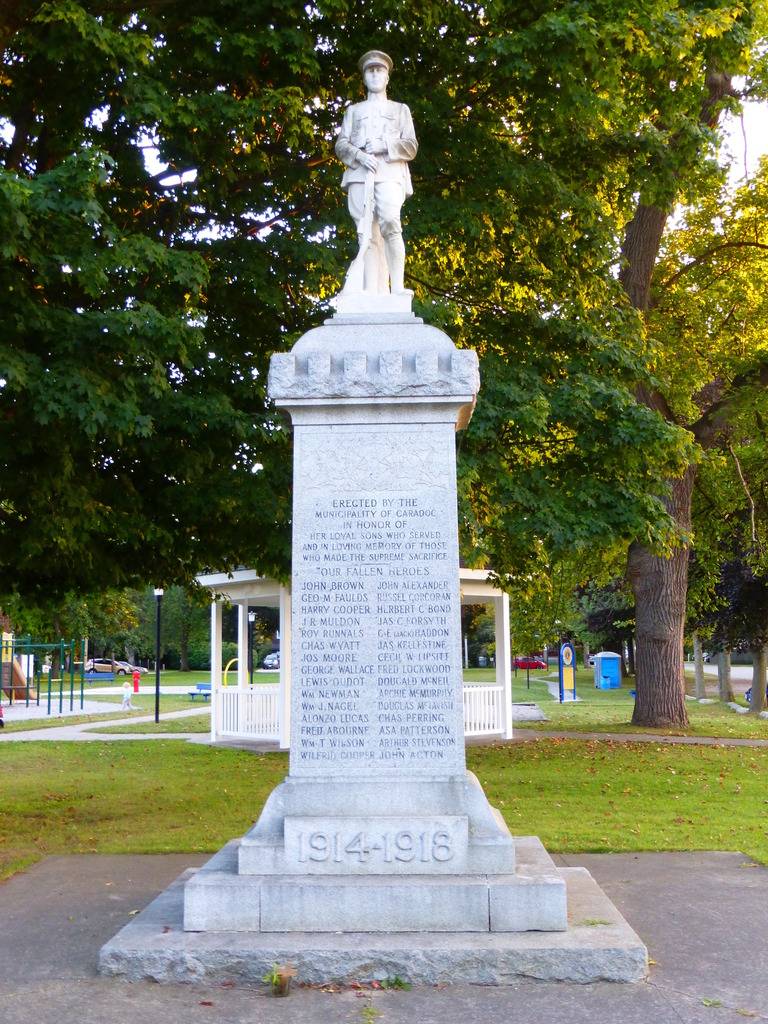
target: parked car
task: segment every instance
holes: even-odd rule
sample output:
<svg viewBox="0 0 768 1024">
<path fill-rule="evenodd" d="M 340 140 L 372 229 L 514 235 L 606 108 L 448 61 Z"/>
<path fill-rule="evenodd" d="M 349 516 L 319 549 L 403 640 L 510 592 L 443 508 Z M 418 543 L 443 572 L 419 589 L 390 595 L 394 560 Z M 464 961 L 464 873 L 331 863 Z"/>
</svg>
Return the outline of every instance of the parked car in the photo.
<svg viewBox="0 0 768 1024">
<path fill-rule="evenodd" d="M 137 671 L 141 674 L 147 674 L 148 670 L 144 667 L 140 666 L 133 666 L 128 662 L 123 660 L 99 659 L 88 659 L 85 663 L 85 672 L 92 673 L 110 673 L 114 672 L 117 675 L 127 675 Z"/>
<path fill-rule="evenodd" d="M 514 669 L 545 669 L 548 667 L 546 661 L 542 658 L 535 656 L 529 656 L 525 657 L 516 657 L 514 660 Z"/>
<path fill-rule="evenodd" d="M 275 670 L 280 668 L 280 651 L 274 651 L 267 654 L 262 661 L 262 667 L 266 669 Z"/>
<path fill-rule="evenodd" d="M 117 664 L 125 667 L 127 672 L 131 674 L 138 672 L 142 675 L 149 674 L 149 669 L 143 666 L 136 665 L 132 665 L 127 662 L 121 661 L 116 663 Z"/>
<path fill-rule="evenodd" d="M 752 687 L 749 687 L 745 693 L 745 699 L 748 705 L 751 703 L 752 693 Z M 766 688 L 766 702 L 768 702 L 768 685 Z"/>
<path fill-rule="evenodd" d="M 111 673 L 115 670 L 112 661 L 109 659 L 88 659 L 85 663 L 85 671 L 91 673 Z"/>
</svg>

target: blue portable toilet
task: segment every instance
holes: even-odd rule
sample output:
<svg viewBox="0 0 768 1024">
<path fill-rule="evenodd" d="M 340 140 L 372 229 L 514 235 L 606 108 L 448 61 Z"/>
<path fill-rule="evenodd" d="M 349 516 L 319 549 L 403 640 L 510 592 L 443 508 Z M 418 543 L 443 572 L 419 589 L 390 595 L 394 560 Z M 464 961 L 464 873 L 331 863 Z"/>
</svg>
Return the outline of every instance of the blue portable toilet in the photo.
<svg viewBox="0 0 768 1024">
<path fill-rule="evenodd" d="M 604 689 L 621 688 L 621 655 L 607 651 L 598 653 L 594 657 L 594 674 L 595 688 Z"/>
</svg>

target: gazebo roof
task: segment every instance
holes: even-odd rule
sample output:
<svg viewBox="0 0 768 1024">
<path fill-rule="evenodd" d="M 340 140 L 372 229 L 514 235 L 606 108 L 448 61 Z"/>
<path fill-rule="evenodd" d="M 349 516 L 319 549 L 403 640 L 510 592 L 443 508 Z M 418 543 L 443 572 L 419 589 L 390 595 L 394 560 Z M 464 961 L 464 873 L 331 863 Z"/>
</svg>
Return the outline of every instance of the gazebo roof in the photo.
<svg viewBox="0 0 768 1024">
<path fill-rule="evenodd" d="M 198 576 L 197 580 L 200 585 L 223 597 L 231 603 L 275 607 L 279 606 L 280 596 L 283 586 L 279 581 L 261 576 L 253 569 L 241 568 L 228 573 L 212 573 Z M 486 569 L 472 569 L 460 567 L 459 578 L 462 604 L 474 604 L 492 600 L 501 596 L 504 591 L 488 582 L 490 571 Z"/>
</svg>

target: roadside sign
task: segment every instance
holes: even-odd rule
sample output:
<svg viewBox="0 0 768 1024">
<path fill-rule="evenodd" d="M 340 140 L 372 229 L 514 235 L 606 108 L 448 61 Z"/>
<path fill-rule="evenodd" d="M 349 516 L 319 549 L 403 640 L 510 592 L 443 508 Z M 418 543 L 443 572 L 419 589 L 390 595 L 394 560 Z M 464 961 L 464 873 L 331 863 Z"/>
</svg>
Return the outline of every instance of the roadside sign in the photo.
<svg viewBox="0 0 768 1024">
<path fill-rule="evenodd" d="M 558 659 L 559 669 L 559 694 L 560 702 L 576 700 L 576 659 L 574 646 L 569 640 L 561 645 Z"/>
</svg>

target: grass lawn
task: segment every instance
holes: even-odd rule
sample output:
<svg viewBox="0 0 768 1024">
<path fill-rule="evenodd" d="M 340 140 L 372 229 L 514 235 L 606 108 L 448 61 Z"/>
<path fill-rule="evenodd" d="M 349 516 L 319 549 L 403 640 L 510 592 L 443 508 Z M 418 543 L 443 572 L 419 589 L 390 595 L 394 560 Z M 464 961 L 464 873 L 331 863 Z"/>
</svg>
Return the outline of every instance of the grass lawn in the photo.
<svg viewBox="0 0 768 1024">
<path fill-rule="evenodd" d="M 480 778 L 492 803 L 499 807 L 515 834 L 538 834 L 552 852 L 715 849 L 740 851 L 768 864 L 768 749 L 600 743 L 565 740 L 543 740 L 535 745 L 475 747 L 468 750 L 468 765 Z M 160 740 L 130 743 L 6 743 L 2 748 L 5 788 L 0 826 L 0 877 L 4 877 L 51 853 L 135 853 L 213 851 L 251 826 L 270 790 L 287 774 L 286 754 L 260 754 Z"/>
<path fill-rule="evenodd" d="M 210 671 L 205 669 L 186 672 L 175 670 L 167 670 L 161 671 L 161 685 L 182 686 L 192 687 L 198 683 L 210 683 Z M 279 671 L 255 670 L 253 676 L 254 683 L 279 683 Z M 152 669 L 149 674 L 142 676 L 142 685 L 154 685 L 155 673 Z M 234 666 L 228 671 L 228 683 L 233 684 L 236 680 L 238 667 Z"/>
<path fill-rule="evenodd" d="M 513 682 L 513 701 L 530 700 L 540 705 L 549 722 L 517 722 L 514 728 L 527 729 L 587 732 L 655 733 L 661 735 L 695 735 L 728 738 L 755 738 L 768 739 L 768 720 L 749 715 L 740 715 L 720 703 L 703 705 L 692 701 L 686 702 L 690 723 L 688 729 L 652 729 L 630 725 L 635 701 L 628 692 L 634 687 L 634 682 L 626 683 L 618 690 L 595 690 L 591 671 L 580 670 L 577 674 L 577 695 L 582 698 L 579 702 L 562 704 L 552 699 L 540 674 L 531 679 L 531 687 L 521 696 L 519 677 L 517 683 Z"/>
<path fill-rule="evenodd" d="M 210 712 L 183 718 L 162 720 L 158 723 L 152 722 L 134 725 L 126 725 L 114 726 L 89 730 L 107 734 L 141 734 L 164 733 L 209 733 L 211 726 Z"/>
</svg>

